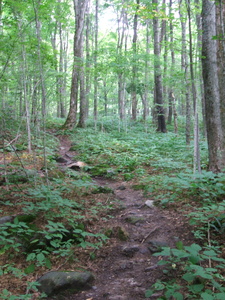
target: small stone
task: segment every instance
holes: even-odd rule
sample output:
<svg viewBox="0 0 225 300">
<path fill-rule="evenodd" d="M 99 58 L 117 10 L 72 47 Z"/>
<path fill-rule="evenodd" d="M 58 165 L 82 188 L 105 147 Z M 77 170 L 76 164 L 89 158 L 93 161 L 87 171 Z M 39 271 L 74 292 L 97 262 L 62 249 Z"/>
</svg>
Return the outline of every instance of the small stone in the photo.
<svg viewBox="0 0 225 300">
<path fill-rule="evenodd" d="M 145 205 L 149 207 L 149 208 L 153 208 L 154 206 L 154 200 L 147 200 L 145 203 Z"/>
<path fill-rule="evenodd" d="M 118 187 L 117 190 L 125 190 L 127 188 L 123 185 L 122 185 Z"/>
<path fill-rule="evenodd" d="M 128 221 L 128 223 L 136 225 L 137 223 L 141 223 L 145 222 L 145 218 L 142 216 L 135 216 L 129 215 L 131 216 L 127 216 L 125 219 L 127 223 Z"/>
<path fill-rule="evenodd" d="M 165 242 L 161 241 L 154 240 L 150 241 L 147 243 L 149 244 L 148 248 L 152 254 L 153 253 L 160 252 L 162 249 L 162 247 L 166 247 L 168 246 Z"/>
<path fill-rule="evenodd" d="M 68 159 L 67 161 L 66 159 L 62 157 L 58 157 L 54 160 L 56 160 L 56 162 L 61 163 L 68 163 Z"/>
<path fill-rule="evenodd" d="M 131 246 L 126 246 L 122 249 L 122 253 L 126 256 L 131 257 L 133 257 L 135 253 L 139 251 L 139 246 L 137 245 L 133 245 Z"/>
<path fill-rule="evenodd" d="M 3 224 L 7 222 L 12 222 L 14 220 L 15 216 L 4 216 L 6 217 L 1 217 L 0 220 L 0 224 Z"/>
</svg>

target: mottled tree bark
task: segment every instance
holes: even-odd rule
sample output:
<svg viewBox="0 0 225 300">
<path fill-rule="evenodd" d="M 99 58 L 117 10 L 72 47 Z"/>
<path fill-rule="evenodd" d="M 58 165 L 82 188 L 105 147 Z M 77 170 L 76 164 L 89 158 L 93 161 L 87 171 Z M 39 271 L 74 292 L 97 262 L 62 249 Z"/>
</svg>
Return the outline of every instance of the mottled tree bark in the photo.
<svg viewBox="0 0 225 300">
<path fill-rule="evenodd" d="M 188 60 L 186 44 L 186 22 L 183 17 L 182 6 L 182 0 L 179 0 L 179 12 L 181 24 L 182 32 L 182 43 L 181 64 L 181 68 L 184 74 L 185 80 L 185 86 L 182 94 L 186 95 L 185 96 L 186 113 L 185 111 L 186 118 L 186 128 L 185 126 L 186 144 L 190 146 L 191 134 L 191 107 L 190 88 L 189 71 L 188 64 Z"/>
<path fill-rule="evenodd" d="M 154 56 L 155 54 L 154 63 L 154 72 L 155 92 L 155 102 L 157 113 L 158 126 L 157 131 L 162 132 L 166 132 L 166 125 L 164 112 L 163 103 L 163 99 L 162 80 L 162 76 L 160 58 L 160 35 L 159 20 L 157 16 L 155 16 L 153 20 L 154 36 Z M 158 10 L 158 0 L 152 0 L 152 4 L 153 3 L 155 7 L 154 8 L 157 12 Z"/>
<path fill-rule="evenodd" d="M 217 64 L 217 45 L 218 41 L 214 38 L 212 38 L 216 36 L 216 9 L 214 1 L 207 0 L 203 0 L 202 7 L 202 27 L 203 31 L 202 40 L 202 61 L 203 75 L 205 98 L 206 120 L 207 135 L 209 156 L 209 169 L 215 172 L 219 172 L 223 168 L 222 155 L 223 150 L 222 147 L 222 133 L 220 113 L 220 101 L 219 82 Z"/>
<path fill-rule="evenodd" d="M 120 15 L 118 15 L 117 24 L 118 22 L 118 27 L 117 31 L 118 31 L 117 52 L 117 56 L 118 60 L 125 55 L 125 51 L 122 49 L 125 48 L 126 50 L 127 36 L 126 32 L 127 30 L 127 15 L 124 7 L 123 7 Z M 117 73 L 118 75 L 118 108 L 119 116 L 121 120 L 124 120 L 125 116 L 125 85 L 126 85 L 124 68 L 122 67 L 120 68 L 119 68 Z"/>
<path fill-rule="evenodd" d="M 133 31 L 133 38 L 132 43 L 133 53 L 133 57 L 132 76 L 132 80 L 133 86 L 137 86 L 137 35 L 138 19 L 138 15 L 136 12 L 134 16 Z M 137 92 L 136 87 L 135 89 L 131 91 L 132 112 L 132 119 L 135 120 L 136 120 L 137 116 Z M 140 1 L 138 0 L 136 0 L 136 10 L 138 10 Z"/>
<path fill-rule="evenodd" d="M 74 54 L 74 62 L 73 66 L 72 79 L 70 97 L 70 106 L 69 113 L 66 120 L 65 124 L 63 126 L 64 129 L 71 129 L 75 126 L 77 119 L 77 112 L 78 100 L 80 80 L 80 76 L 83 62 L 82 61 L 82 56 L 83 32 L 85 20 L 85 14 L 88 3 L 89 0 L 74 0 L 75 21 L 74 48 L 73 50 Z"/>
</svg>

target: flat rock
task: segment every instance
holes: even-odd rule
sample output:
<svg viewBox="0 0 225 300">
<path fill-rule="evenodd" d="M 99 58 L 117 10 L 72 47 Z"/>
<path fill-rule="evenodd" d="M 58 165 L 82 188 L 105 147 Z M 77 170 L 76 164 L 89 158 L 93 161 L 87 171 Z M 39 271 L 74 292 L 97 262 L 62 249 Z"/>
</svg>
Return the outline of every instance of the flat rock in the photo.
<svg viewBox="0 0 225 300">
<path fill-rule="evenodd" d="M 89 272 L 79 272 L 71 271 L 73 272 L 59 271 L 52 271 L 45 274 L 39 278 L 37 282 L 41 285 L 39 286 L 38 287 L 39 291 L 43 292 L 48 296 L 60 293 L 69 289 L 71 293 L 74 293 L 80 290 L 91 288 L 91 287 L 90 283 L 94 280 L 94 276 Z"/>
</svg>

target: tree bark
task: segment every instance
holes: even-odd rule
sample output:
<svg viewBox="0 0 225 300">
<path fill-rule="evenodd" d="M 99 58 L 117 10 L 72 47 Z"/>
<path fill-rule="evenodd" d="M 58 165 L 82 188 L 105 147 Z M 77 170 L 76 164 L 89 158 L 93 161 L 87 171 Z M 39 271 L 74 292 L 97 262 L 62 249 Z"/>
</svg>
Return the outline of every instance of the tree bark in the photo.
<svg viewBox="0 0 225 300">
<path fill-rule="evenodd" d="M 191 135 L 191 107 L 190 88 L 189 71 L 188 64 L 188 60 L 186 44 L 186 22 L 183 15 L 182 10 L 182 0 L 179 0 L 179 12 L 181 25 L 182 31 L 182 43 L 181 64 L 181 68 L 184 74 L 185 83 L 185 87 L 181 93 L 185 95 L 186 113 L 185 111 L 186 119 L 186 124 L 185 128 L 186 142 L 187 145 L 190 145 Z"/>
<path fill-rule="evenodd" d="M 94 63 L 94 113 L 95 126 L 96 128 L 96 124 L 98 115 L 98 77 L 97 64 L 98 40 L 98 14 L 99 4 L 99 0 L 95 0 L 95 38 L 94 42 L 95 46 Z"/>
<path fill-rule="evenodd" d="M 77 112 L 78 100 L 80 80 L 80 77 L 82 65 L 82 56 L 83 58 L 82 52 L 83 46 L 82 48 L 83 38 L 83 32 L 85 20 L 85 14 L 88 3 L 89 0 L 74 0 L 75 21 L 74 48 L 73 50 L 74 54 L 74 62 L 73 66 L 72 79 L 70 97 L 70 106 L 69 113 L 66 120 L 65 124 L 63 126 L 64 129 L 73 129 L 76 123 L 77 119 Z"/>
<path fill-rule="evenodd" d="M 117 20 L 118 26 L 117 31 L 118 31 L 117 52 L 117 59 L 119 62 L 123 56 L 124 58 L 125 52 L 124 50 L 123 52 L 123 47 L 127 48 L 126 47 L 127 35 L 126 36 L 127 19 L 127 15 L 124 7 L 123 7 L 120 15 Z M 124 120 L 125 116 L 125 86 L 126 84 L 125 79 L 124 68 L 122 68 L 124 67 L 118 68 L 118 73 L 117 71 L 118 79 L 118 109 L 120 120 Z M 122 22 L 122 27 L 121 25 Z"/>
<path fill-rule="evenodd" d="M 207 135 L 209 156 L 209 169 L 214 172 L 219 172 L 223 166 L 221 159 L 222 155 L 222 133 L 220 113 L 220 104 L 219 81 L 217 70 L 217 40 L 213 39 L 216 35 L 216 9 L 214 1 L 207 0 L 203 0 L 202 7 L 202 27 L 203 31 L 202 38 L 202 64 L 203 74 L 204 88 L 205 98 L 206 120 Z"/>
<path fill-rule="evenodd" d="M 164 112 L 163 103 L 162 79 L 161 67 L 160 58 L 160 42 L 159 19 L 157 15 L 156 15 L 153 20 L 154 36 L 154 72 L 155 92 L 155 101 L 157 113 L 158 126 L 157 131 L 165 133 L 166 131 L 166 125 Z M 156 13 L 158 13 L 158 0 L 152 0 L 153 5 L 154 4 Z"/>
<path fill-rule="evenodd" d="M 133 58 L 132 63 L 133 61 L 132 72 L 132 82 L 134 87 L 137 87 L 137 34 L 138 20 L 138 16 L 137 11 L 134 16 L 133 31 L 133 38 L 132 42 L 133 54 Z M 135 120 L 136 120 L 137 116 L 137 88 L 133 89 L 131 93 L 132 111 L 132 119 Z M 139 5 L 140 1 L 138 0 L 136 0 L 136 11 L 139 9 Z"/>
</svg>

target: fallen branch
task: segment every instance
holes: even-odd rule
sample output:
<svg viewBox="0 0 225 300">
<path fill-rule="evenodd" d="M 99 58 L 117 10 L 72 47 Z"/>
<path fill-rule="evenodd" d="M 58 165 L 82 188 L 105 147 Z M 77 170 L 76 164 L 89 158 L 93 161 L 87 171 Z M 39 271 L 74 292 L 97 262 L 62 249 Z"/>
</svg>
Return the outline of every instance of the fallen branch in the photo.
<svg viewBox="0 0 225 300">
<path fill-rule="evenodd" d="M 7 147 L 16 142 L 21 136 L 21 134 L 18 134 L 14 139 L 7 143 L 9 144 L 5 145 L 5 147 Z"/>
</svg>

